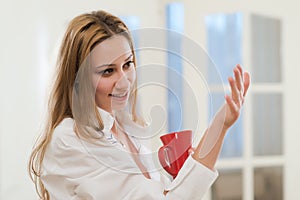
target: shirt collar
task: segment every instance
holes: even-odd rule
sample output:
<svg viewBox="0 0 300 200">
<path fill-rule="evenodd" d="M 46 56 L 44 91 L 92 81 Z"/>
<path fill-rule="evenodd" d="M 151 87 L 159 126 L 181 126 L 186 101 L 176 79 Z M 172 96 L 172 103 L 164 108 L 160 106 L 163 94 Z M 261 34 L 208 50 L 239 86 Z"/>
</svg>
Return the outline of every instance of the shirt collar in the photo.
<svg viewBox="0 0 300 200">
<path fill-rule="evenodd" d="M 132 118 L 128 111 L 123 110 L 121 111 L 116 111 L 113 116 L 111 113 L 110 113 L 98 107 L 98 111 L 102 119 L 103 123 L 104 126 L 103 131 L 106 137 L 112 137 L 111 134 L 111 130 L 113 126 L 115 121 L 115 116 L 119 122 L 122 123 L 122 127 L 130 137 L 131 136 L 138 138 L 142 138 L 143 139 L 151 137 L 150 132 L 151 129 L 148 123 L 146 126 L 144 126 L 138 125 L 138 124 L 132 121 Z"/>
<path fill-rule="evenodd" d="M 140 125 L 132 120 L 132 116 L 127 112 L 129 111 L 122 110 L 121 111 L 117 111 L 115 114 L 117 121 L 121 122 L 123 128 L 129 136 L 132 136 L 138 138 L 143 139 L 151 137 L 149 132 L 150 130 L 149 124 L 145 124 L 145 126 Z"/>
<path fill-rule="evenodd" d="M 112 114 L 98 107 L 98 111 L 100 115 L 103 122 L 103 127 L 104 125 L 103 131 L 106 132 L 111 130 L 113 126 L 115 119 Z"/>
</svg>

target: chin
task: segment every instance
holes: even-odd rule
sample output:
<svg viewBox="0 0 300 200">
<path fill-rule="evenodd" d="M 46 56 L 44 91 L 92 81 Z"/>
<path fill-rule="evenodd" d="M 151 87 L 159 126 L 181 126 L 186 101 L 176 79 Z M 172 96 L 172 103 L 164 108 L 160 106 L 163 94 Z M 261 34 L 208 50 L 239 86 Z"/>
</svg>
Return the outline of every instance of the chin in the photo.
<svg viewBox="0 0 300 200">
<path fill-rule="evenodd" d="M 119 111 L 124 110 L 127 106 L 127 102 L 126 104 L 118 105 L 113 105 L 112 107 L 114 111 Z"/>
</svg>

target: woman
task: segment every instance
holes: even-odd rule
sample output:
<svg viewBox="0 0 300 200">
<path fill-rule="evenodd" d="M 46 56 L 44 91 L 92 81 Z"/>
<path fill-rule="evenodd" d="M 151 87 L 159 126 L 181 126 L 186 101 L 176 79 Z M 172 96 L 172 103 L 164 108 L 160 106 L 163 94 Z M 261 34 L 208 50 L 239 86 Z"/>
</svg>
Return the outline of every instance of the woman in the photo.
<svg viewBox="0 0 300 200">
<path fill-rule="evenodd" d="M 59 54 L 57 74 L 49 101 L 49 113 L 46 129 L 37 142 L 30 158 L 29 169 L 31 176 L 35 183 L 39 195 L 41 199 L 139 199 L 200 199 L 218 176 L 214 166 L 220 151 L 223 140 L 228 128 L 232 126 L 239 116 L 243 101 L 250 83 L 249 73 L 244 73 L 239 65 L 234 68 L 234 78 L 228 78 L 232 94 L 225 97 L 226 101 L 215 117 L 199 144 L 193 151 L 186 161 L 176 178 L 172 182 L 156 171 L 151 159 L 147 155 L 148 150 L 138 139 L 140 134 L 147 134 L 146 123 L 136 113 L 136 87 L 135 54 L 131 37 L 125 24 L 118 18 L 104 11 L 98 11 L 81 15 L 73 19 L 70 23 L 64 37 Z M 205 153 L 201 150 L 204 146 L 209 150 Z"/>
</svg>

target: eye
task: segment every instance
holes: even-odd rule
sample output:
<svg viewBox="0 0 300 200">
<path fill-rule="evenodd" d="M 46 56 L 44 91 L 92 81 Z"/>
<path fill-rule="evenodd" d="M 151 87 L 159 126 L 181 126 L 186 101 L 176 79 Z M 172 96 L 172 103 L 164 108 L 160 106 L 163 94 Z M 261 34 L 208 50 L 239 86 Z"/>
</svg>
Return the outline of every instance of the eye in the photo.
<svg viewBox="0 0 300 200">
<path fill-rule="evenodd" d="M 108 76 L 112 74 L 114 70 L 113 68 L 108 68 L 99 72 L 96 73 L 102 75 L 104 76 Z"/>
<path fill-rule="evenodd" d="M 127 69 L 134 65 L 134 63 L 131 59 L 131 61 L 126 62 L 123 67 L 126 69 Z"/>
</svg>

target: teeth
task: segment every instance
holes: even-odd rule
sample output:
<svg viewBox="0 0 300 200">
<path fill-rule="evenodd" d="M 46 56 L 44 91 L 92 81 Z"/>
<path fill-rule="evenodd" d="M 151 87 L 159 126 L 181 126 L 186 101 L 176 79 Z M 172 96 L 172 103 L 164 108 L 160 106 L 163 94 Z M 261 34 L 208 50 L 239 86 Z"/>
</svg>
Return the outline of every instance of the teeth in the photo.
<svg viewBox="0 0 300 200">
<path fill-rule="evenodd" d="M 112 94 L 113 97 L 120 97 L 118 98 L 126 96 L 127 93 L 123 94 Z"/>
</svg>

